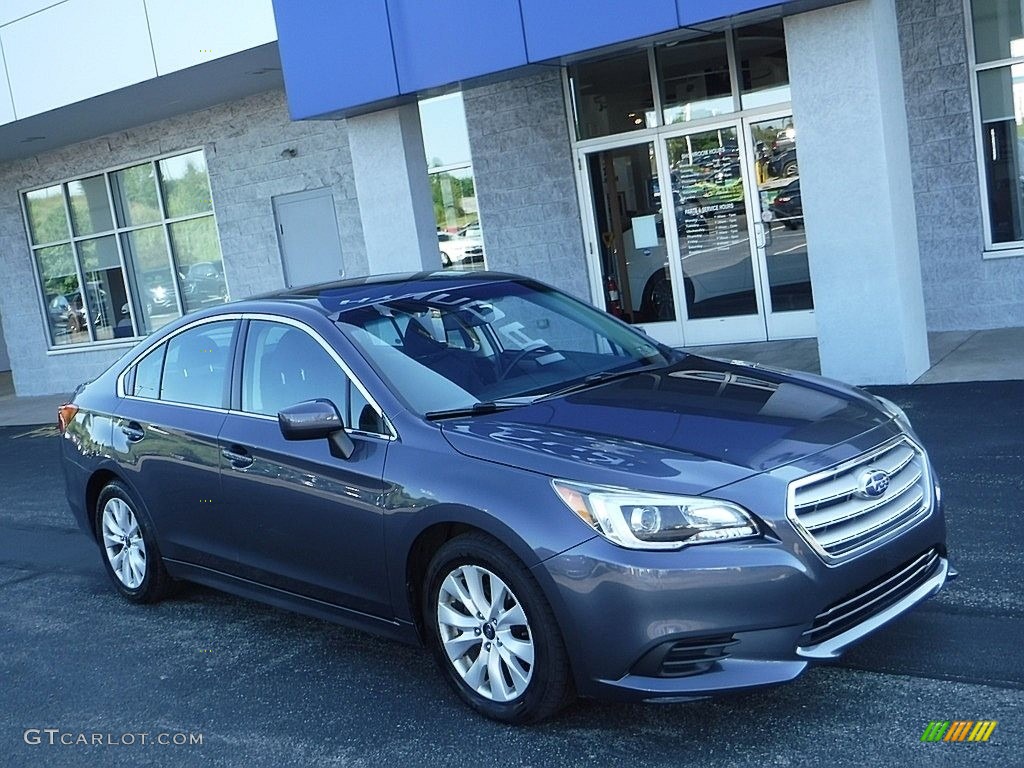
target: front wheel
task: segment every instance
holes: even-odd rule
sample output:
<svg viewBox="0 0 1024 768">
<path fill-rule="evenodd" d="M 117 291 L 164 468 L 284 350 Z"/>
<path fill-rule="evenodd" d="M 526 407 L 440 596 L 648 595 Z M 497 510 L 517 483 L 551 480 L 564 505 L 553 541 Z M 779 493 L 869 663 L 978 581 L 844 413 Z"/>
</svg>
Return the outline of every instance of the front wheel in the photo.
<svg viewBox="0 0 1024 768">
<path fill-rule="evenodd" d="M 537 722 L 553 715 L 573 698 L 568 659 L 553 613 L 534 578 L 510 550 L 484 534 L 464 534 L 445 543 L 434 556 L 427 570 L 424 618 L 436 659 L 450 683 L 465 702 L 488 718 L 515 724 Z"/>
</svg>

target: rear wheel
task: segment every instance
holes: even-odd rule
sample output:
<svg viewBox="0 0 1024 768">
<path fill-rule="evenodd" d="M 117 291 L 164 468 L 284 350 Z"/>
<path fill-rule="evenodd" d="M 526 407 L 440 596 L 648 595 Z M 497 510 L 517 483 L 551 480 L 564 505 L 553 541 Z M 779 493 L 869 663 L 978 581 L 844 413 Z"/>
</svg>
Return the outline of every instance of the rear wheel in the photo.
<svg viewBox="0 0 1024 768">
<path fill-rule="evenodd" d="M 96 528 L 106 571 L 123 597 L 133 602 L 146 603 L 158 601 L 170 591 L 172 581 L 163 564 L 151 526 L 129 491 L 122 483 L 114 481 L 108 484 L 99 495 L 96 510 Z"/>
<path fill-rule="evenodd" d="M 534 578 L 512 552 L 486 535 L 473 533 L 455 537 L 440 548 L 428 566 L 424 604 L 424 619 L 436 659 L 450 683 L 465 702 L 489 718 L 510 723 L 531 723 L 550 717 L 571 700 L 572 692 L 568 658 L 553 613 Z"/>
</svg>

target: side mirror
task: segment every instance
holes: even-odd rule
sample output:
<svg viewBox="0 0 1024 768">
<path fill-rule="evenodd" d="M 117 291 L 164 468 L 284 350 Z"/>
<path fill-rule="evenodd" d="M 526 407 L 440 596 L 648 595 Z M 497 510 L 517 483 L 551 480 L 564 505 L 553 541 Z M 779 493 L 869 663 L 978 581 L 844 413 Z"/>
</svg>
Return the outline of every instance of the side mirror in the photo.
<svg viewBox="0 0 1024 768">
<path fill-rule="evenodd" d="M 281 432 L 285 439 L 290 441 L 328 439 L 332 455 L 346 460 L 354 453 L 355 446 L 344 430 L 344 423 L 335 406 L 331 401 L 324 399 L 317 399 L 296 404 L 280 411 L 277 415 Z"/>
</svg>

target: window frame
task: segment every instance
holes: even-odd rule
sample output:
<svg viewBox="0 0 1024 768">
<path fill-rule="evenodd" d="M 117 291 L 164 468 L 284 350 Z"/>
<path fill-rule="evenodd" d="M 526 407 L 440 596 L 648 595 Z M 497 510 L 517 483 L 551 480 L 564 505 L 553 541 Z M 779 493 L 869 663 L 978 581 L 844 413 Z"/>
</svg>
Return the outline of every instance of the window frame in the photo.
<svg viewBox="0 0 1024 768">
<path fill-rule="evenodd" d="M 122 238 L 125 233 L 161 227 L 168 260 L 168 266 L 174 280 L 179 318 L 186 314 L 174 250 L 171 243 L 170 226 L 185 221 L 212 218 L 220 248 L 220 229 L 213 197 L 205 146 L 199 145 L 159 154 L 18 189 L 24 229 L 47 343 L 46 355 L 60 355 L 95 349 L 130 347 L 156 332 L 144 333 L 138 303 L 142 298 L 134 294 Z M 81 242 L 113 236 L 117 250 L 121 274 L 124 279 L 133 336 L 96 340 L 93 319 L 87 305 L 85 310 L 89 325 L 89 341 L 59 345 L 53 343 L 48 323 L 48 304 L 36 253 L 43 249 L 63 245 L 70 246 L 80 289 L 83 293 L 87 290 L 79 247 Z M 166 206 L 159 176 L 159 163 L 164 160 L 196 153 L 201 151 L 207 170 L 207 184 L 210 188 L 209 211 L 174 217 L 166 217 Z M 118 225 L 111 177 L 119 171 L 145 164 L 152 166 L 161 216 L 154 221 L 126 226 Z M 104 179 L 107 201 L 114 228 L 83 235 L 75 234 L 67 185 L 98 176 Z M 28 215 L 27 194 L 53 187 L 60 187 L 68 235 L 67 239 L 34 243 Z M 227 298 L 231 301 L 226 268 L 223 272 Z M 223 266 L 223 252 L 221 248 L 221 262 Z"/>
<path fill-rule="evenodd" d="M 376 399 L 343 359 L 317 330 L 301 321 L 285 316 L 254 312 L 229 312 L 196 319 L 166 334 L 134 354 L 117 376 L 115 392 L 118 399 L 127 399 L 239 416 L 268 421 L 278 422 L 276 417 L 241 410 L 241 390 L 242 360 L 249 327 L 249 321 L 275 322 L 291 326 L 310 335 L 328 354 L 339 367 L 352 385 L 356 387 L 370 406 L 376 410 L 387 433 L 366 432 L 346 425 L 346 433 L 391 441 L 399 439 L 399 435 L 392 421 L 383 410 Z M 221 408 L 162 400 L 157 398 L 140 397 L 128 391 L 128 382 L 134 383 L 136 366 L 141 360 L 161 346 L 165 346 L 173 337 L 204 324 L 230 320 L 238 323 L 229 357 L 231 369 L 230 373 L 228 407 Z"/>
<path fill-rule="evenodd" d="M 985 161 L 985 151 L 984 126 L 981 115 L 980 92 L 978 81 L 981 72 L 1000 69 L 1016 65 L 1024 65 L 1024 56 L 1012 57 L 990 61 L 979 64 L 977 60 L 973 12 L 973 0 L 963 0 L 964 25 L 967 45 L 967 64 L 975 143 L 975 160 L 977 165 L 979 197 L 983 227 L 983 244 L 982 259 L 998 259 L 1024 256 L 1024 239 L 996 243 L 993 239 L 987 172 Z M 1020 223 L 1024 231 L 1024 219 Z"/>
</svg>

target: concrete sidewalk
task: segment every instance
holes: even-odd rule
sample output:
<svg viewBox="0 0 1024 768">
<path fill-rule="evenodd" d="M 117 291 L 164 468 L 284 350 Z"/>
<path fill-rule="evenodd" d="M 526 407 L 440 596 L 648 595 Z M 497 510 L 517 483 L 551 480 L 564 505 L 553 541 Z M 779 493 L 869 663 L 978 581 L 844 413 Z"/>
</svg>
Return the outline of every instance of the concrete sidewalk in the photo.
<svg viewBox="0 0 1024 768">
<path fill-rule="evenodd" d="M 959 332 L 941 332 L 929 334 L 929 347 L 932 366 L 915 384 L 930 384 L 979 381 L 1024 380 L 1024 327 L 994 330 Z M 816 373 L 820 372 L 816 339 L 793 340 L 686 348 L 697 354 L 743 360 Z M 70 393 L 35 397 L 19 397 L 14 394 L 10 373 L 0 373 L 0 426 L 19 426 L 56 423 L 56 408 L 69 399 Z"/>
<path fill-rule="evenodd" d="M 1024 379 L 1024 327 L 993 330 L 938 332 L 929 334 L 929 347 L 931 368 L 914 383 L 923 384 Z M 791 340 L 755 343 L 692 347 L 686 349 L 696 354 L 762 363 L 784 368 L 820 373 L 816 339 Z"/>
</svg>

